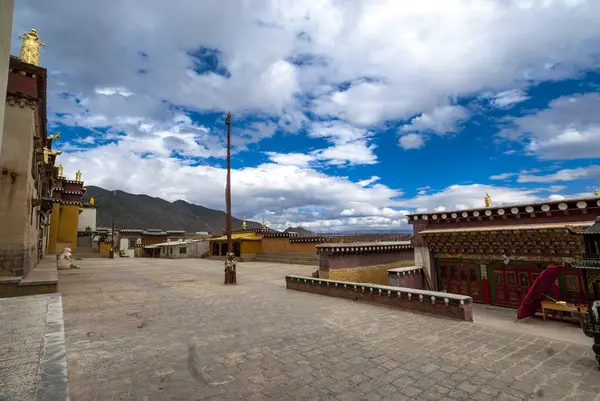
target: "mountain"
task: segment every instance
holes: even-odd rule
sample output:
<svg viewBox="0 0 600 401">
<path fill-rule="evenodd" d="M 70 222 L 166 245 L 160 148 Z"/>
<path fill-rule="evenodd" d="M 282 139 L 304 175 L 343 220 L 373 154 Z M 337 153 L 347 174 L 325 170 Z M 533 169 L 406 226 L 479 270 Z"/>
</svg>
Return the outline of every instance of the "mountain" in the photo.
<svg viewBox="0 0 600 401">
<path fill-rule="evenodd" d="M 317 235 L 317 234 L 311 231 L 301 227 L 289 227 L 283 232 L 296 232 L 298 235 L 298 237 L 312 237 Z"/>
<path fill-rule="evenodd" d="M 116 228 L 125 229 L 145 229 L 184 230 L 188 232 L 199 232 L 206 231 L 212 234 L 221 234 L 226 226 L 226 212 L 211 209 L 181 200 L 169 202 L 160 198 L 143 195 L 137 195 L 118 190 L 111 191 L 95 186 L 86 186 L 87 190 L 83 198 L 83 202 L 88 202 L 93 195 L 97 209 L 97 227 L 111 227 L 113 213 Z M 262 223 L 247 221 L 247 229 L 260 229 Z M 232 229 L 240 229 L 243 221 L 232 217 Z"/>
</svg>

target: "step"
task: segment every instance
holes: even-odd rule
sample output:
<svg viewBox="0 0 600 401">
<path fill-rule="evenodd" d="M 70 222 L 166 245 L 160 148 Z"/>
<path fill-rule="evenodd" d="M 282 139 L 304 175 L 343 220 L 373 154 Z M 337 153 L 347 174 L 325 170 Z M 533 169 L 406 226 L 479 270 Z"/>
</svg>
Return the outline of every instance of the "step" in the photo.
<svg viewBox="0 0 600 401">
<path fill-rule="evenodd" d="M 58 291 L 58 270 L 55 255 L 48 255 L 42 259 L 29 273 L 26 277 L 3 277 L 0 281 L 0 297 L 22 296 L 54 293 Z"/>
</svg>

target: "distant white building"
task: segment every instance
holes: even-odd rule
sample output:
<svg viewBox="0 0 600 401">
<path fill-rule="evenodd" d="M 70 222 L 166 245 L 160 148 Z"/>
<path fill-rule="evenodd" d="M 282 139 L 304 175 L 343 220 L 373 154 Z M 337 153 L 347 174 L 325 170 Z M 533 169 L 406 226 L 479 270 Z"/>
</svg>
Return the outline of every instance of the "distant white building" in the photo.
<svg viewBox="0 0 600 401">
<path fill-rule="evenodd" d="M 79 215 L 78 226 L 78 232 L 84 232 L 89 229 L 91 233 L 92 232 L 96 232 L 97 226 L 96 227 L 97 221 L 97 211 L 95 205 L 87 204 L 83 204 L 80 209 L 81 211 Z"/>
</svg>

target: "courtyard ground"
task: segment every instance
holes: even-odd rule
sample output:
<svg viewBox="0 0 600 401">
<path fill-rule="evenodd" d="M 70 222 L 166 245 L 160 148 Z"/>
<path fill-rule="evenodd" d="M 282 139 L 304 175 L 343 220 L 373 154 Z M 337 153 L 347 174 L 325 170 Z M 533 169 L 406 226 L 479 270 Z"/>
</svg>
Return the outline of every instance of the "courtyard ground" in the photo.
<svg viewBox="0 0 600 401">
<path fill-rule="evenodd" d="M 70 392 L 72 400 L 291 400 L 296 399 L 323 400 L 600 400 L 600 376 L 591 349 L 591 340 L 585 345 L 500 328 L 493 325 L 461 322 L 414 314 L 398 310 L 285 289 L 284 274 L 311 274 L 312 266 L 282 265 L 263 263 L 238 264 L 238 286 L 223 286 L 223 262 L 197 259 L 91 259 L 78 261 L 81 270 L 61 271 L 60 284 L 64 314 Z"/>
</svg>

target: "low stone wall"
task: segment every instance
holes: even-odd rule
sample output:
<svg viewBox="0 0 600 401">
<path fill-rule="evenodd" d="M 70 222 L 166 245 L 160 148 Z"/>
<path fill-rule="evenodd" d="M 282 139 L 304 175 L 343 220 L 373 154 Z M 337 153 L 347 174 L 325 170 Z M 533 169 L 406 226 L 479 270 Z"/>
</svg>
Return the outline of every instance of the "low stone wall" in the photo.
<svg viewBox="0 0 600 401">
<path fill-rule="evenodd" d="M 256 262 L 266 262 L 284 264 L 291 264 L 314 265 L 318 265 L 318 258 L 316 253 L 304 253 L 282 252 L 272 252 L 266 253 L 260 252 L 255 259 Z"/>
<path fill-rule="evenodd" d="M 332 280 L 292 275 L 286 275 L 286 288 L 301 291 L 324 295 L 337 297 L 389 306 L 411 311 L 460 320 L 473 322 L 472 307 L 472 298 L 467 296 L 399 287 Z"/>
<path fill-rule="evenodd" d="M 326 279 L 388 285 L 388 269 L 414 265 L 414 251 L 408 240 L 400 242 L 359 243 L 347 244 L 321 244 L 316 247 L 319 255 L 319 277 Z"/>
<path fill-rule="evenodd" d="M 389 269 L 387 272 L 388 281 L 388 285 L 398 287 L 410 288 L 422 290 L 425 289 L 425 280 L 422 267 L 414 266 L 405 267 Z"/>
</svg>

